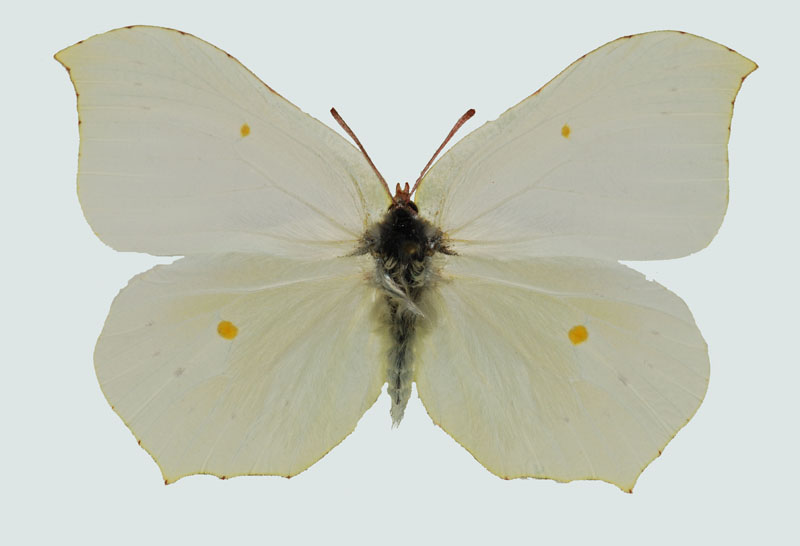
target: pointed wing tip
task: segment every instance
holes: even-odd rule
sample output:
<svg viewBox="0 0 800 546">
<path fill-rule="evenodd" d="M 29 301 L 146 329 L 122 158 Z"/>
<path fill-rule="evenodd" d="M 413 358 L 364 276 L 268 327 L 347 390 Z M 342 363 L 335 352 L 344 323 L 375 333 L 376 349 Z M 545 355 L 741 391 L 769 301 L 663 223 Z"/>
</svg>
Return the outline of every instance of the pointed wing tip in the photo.
<svg viewBox="0 0 800 546">
<path fill-rule="evenodd" d="M 749 68 L 746 72 L 742 77 L 742 81 L 743 80 L 759 68 L 759 65 L 754 61 L 748 58 L 743 56 L 744 59 L 750 64 Z"/>
<path fill-rule="evenodd" d="M 62 49 L 56 52 L 52 57 L 58 62 L 69 72 L 72 71 L 70 67 L 67 63 L 64 57 L 68 54 L 67 53 L 74 45 L 73 45 Z M 78 42 L 77 46 L 79 44 L 82 42 Z"/>
</svg>

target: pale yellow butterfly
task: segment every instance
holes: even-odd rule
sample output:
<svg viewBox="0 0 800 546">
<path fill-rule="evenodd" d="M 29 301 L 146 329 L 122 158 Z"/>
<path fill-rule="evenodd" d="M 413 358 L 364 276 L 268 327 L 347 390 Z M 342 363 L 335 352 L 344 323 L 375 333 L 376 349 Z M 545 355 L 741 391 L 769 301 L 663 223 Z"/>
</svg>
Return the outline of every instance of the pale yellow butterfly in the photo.
<svg viewBox="0 0 800 546">
<path fill-rule="evenodd" d="M 654 32 L 617 39 L 582 57 L 533 95 L 455 144 L 412 188 L 391 193 L 365 156 L 339 135 L 283 99 L 228 54 L 187 33 L 155 27 L 128 27 L 92 37 L 56 54 L 77 88 L 80 125 L 79 196 L 86 218 L 101 239 L 117 250 L 186 257 L 134 277 L 113 303 L 95 351 L 96 374 L 110 404 L 160 466 L 166 483 L 197 472 L 226 477 L 250 474 L 291 476 L 303 471 L 344 439 L 388 382 L 393 422 L 400 422 L 414 382 L 430 417 L 492 472 L 504 478 L 601 479 L 629 491 L 644 468 L 691 418 L 704 398 L 709 376 L 708 349 L 687 307 L 677 296 L 617 261 L 676 258 L 706 247 L 718 230 L 727 206 L 727 148 L 734 97 L 755 64 L 724 46 L 683 32 Z"/>
</svg>

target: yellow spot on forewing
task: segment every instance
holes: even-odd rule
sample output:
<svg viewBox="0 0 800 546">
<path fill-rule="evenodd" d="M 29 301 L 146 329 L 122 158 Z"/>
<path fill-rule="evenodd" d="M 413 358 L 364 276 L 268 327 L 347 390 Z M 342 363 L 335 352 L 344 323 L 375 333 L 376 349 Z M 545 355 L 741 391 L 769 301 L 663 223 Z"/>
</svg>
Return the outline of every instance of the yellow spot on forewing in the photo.
<svg viewBox="0 0 800 546">
<path fill-rule="evenodd" d="M 564 124 L 562 128 L 561 129 L 561 134 L 564 138 L 568 138 L 570 136 L 571 130 L 568 124 Z"/>
<path fill-rule="evenodd" d="M 242 125 L 240 129 L 240 133 L 242 137 L 247 137 L 250 133 L 250 129 L 249 125 L 246 123 Z"/>
<path fill-rule="evenodd" d="M 223 320 L 218 323 L 217 330 L 218 334 L 225 339 L 231 340 L 235 338 L 238 333 L 238 329 L 232 322 Z"/>
<path fill-rule="evenodd" d="M 568 336 L 573 345 L 577 345 L 584 342 L 588 339 L 588 332 L 585 326 L 581 325 L 576 325 L 569 330 Z"/>
</svg>

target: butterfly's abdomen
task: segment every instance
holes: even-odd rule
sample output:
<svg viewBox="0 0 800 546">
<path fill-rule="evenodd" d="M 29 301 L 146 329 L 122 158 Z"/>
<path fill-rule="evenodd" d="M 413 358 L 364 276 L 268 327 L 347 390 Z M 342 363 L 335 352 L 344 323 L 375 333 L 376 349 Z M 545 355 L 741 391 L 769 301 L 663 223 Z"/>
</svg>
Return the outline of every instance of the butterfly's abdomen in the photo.
<svg viewBox="0 0 800 546">
<path fill-rule="evenodd" d="M 411 385 L 413 378 L 413 356 L 411 345 L 415 331 L 416 314 L 399 309 L 396 304 L 389 299 L 391 331 L 393 344 L 389 352 L 389 363 L 387 375 L 387 391 L 392 401 L 391 412 L 392 421 L 395 426 L 401 421 L 411 393 Z"/>
<path fill-rule="evenodd" d="M 387 377 L 388 391 L 392 401 L 391 415 L 394 425 L 399 424 L 410 396 L 413 377 L 413 346 L 417 320 L 425 320 L 417 305 L 431 282 L 431 257 L 436 251 L 445 252 L 441 232 L 408 207 L 394 206 L 389 210 L 381 221 L 371 227 L 366 234 L 363 250 L 372 254 L 375 259 L 375 281 L 385 294 L 392 345 L 388 355 L 389 360 Z"/>
</svg>

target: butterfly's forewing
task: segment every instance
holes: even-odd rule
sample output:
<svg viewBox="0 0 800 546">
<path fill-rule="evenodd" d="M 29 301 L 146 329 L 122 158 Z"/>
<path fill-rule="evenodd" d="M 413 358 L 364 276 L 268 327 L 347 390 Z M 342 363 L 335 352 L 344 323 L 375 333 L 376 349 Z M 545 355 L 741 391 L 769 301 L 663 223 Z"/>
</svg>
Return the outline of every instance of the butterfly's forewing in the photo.
<svg viewBox="0 0 800 546">
<path fill-rule="evenodd" d="M 68 69 L 77 92 L 81 139 L 78 180 L 80 201 L 88 221 L 103 241 L 115 248 L 164 255 L 182 255 L 204 252 L 249 251 L 291 256 L 330 257 L 349 253 L 374 214 L 383 212 L 388 202 L 385 191 L 361 155 L 343 138 L 275 93 L 227 53 L 189 34 L 163 28 L 133 27 L 114 30 L 88 39 L 58 53 L 55 57 Z"/>
<path fill-rule="evenodd" d="M 665 31 L 636 35 L 611 42 L 576 61 L 542 89 L 460 141 L 434 165 L 420 185 L 417 202 L 421 212 L 444 230 L 459 253 L 509 258 L 525 256 L 580 256 L 636 260 L 672 258 L 688 254 L 706 246 L 717 232 L 727 207 L 728 179 L 727 145 L 734 99 L 743 80 L 757 65 L 722 45 L 689 34 Z"/>
<path fill-rule="evenodd" d="M 206 473 L 227 477 L 245 474 L 295 475 L 311 465 L 348 435 L 377 397 L 385 380 L 386 333 L 376 325 L 374 293 L 364 285 L 366 263 L 357 258 L 301 261 L 254 255 L 233 254 L 185 258 L 139 275 L 115 299 L 95 351 L 96 370 L 101 387 L 112 406 L 160 466 L 167 482 L 189 474 Z"/>
<path fill-rule="evenodd" d="M 415 381 L 429 416 L 491 471 L 504 478 L 539 477 L 558 480 L 601 479 L 630 491 L 638 476 L 697 410 L 707 389 L 709 366 L 706 346 L 686 305 L 676 295 L 632 270 L 616 263 L 584 258 L 546 258 L 501 262 L 483 258 L 451 256 L 441 282 L 422 309 L 431 320 L 422 324 Z"/>
</svg>

